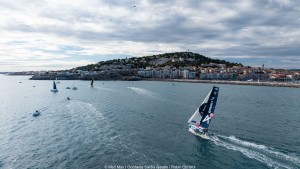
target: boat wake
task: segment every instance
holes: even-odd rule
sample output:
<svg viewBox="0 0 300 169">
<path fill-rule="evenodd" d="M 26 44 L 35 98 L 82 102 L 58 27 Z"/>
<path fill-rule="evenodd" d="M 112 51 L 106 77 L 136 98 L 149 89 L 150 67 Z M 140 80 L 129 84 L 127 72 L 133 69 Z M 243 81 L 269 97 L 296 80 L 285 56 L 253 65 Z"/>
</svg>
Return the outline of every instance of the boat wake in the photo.
<svg viewBox="0 0 300 169">
<path fill-rule="evenodd" d="M 77 100 L 75 101 L 69 102 L 66 106 L 69 112 L 67 116 L 69 116 L 66 118 L 70 119 L 69 122 L 72 126 L 76 123 L 76 126 L 80 126 L 80 131 L 83 131 L 82 135 L 85 135 L 86 138 L 88 138 L 92 135 L 91 132 L 93 133 L 98 132 L 98 134 L 102 134 L 110 128 L 110 126 L 106 119 L 103 115 L 102 112 L 97 110 L 97 109 L 93 104 L 82 101 Z M 94 138 L 90 138 L 91 140 Z"/>
<path fill-rule="evenodd" d="M 151 97 L 151 98 L 165 102 L 176 105 L 179 105 L 185 107 L 192 108 L 193 106 L 180 102 L 173 100 L 167 99 L 160 95 L 156 93 L 149 91 L 145 89 L 134 87 L 127 87 L 127 88 L 132 90 L 136 93 L 140 95 Z"/>
<path fill-rule="evenodd" d="M 130 89 L 137 93 L 137 94 L 144 95 L 152 97 L 157 97 L 158 95 L 157 94 L 152 92 L 145 89 L 134 87 L 127 87 Z"/>
<path fill-rule="evenodd" d="M 116 91 L 110 88 L 102 87 L 100 87 L 96 86 L 98 87 L 93 87 L 93 88 L 107 91 Z"/>
<path fill-rule="evenodd" d="M 278 168 L 288 168 L 286 169 L 299 168 L 300 166 L 300 156 L 292 153 L 284 153 L 279 150 L 263 145 L 250 142 L 239 139 L 234 136 L 229 136 L 215 135 L 217 136 L 212 136 L 211 135 L 210 140 L 214 142 L 217 146 L 224 147 L 231 150 L 240 152 L 241 153 L 247 157 L 253 159 L 257 160 L 269 166 L 269 167 Z"/>
</svg>

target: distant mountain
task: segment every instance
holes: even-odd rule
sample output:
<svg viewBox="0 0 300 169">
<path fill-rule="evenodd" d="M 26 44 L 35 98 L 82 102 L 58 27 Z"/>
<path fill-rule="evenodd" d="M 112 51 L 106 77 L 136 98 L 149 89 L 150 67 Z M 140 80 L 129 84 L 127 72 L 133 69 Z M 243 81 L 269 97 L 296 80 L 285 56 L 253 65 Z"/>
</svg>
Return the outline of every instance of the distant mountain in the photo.
<svg viewBox="0 0 300 169">
<path fill-rule="evenodd" d="M 227 67 L 238 66 L 244 66 L 240 63 L 234 63 L 223 60 L 216 59 L 212 59 L 197 53 L 187 52 L 176 52 L 174 53 L 168 53 L 156 55 L 140 57 L 135 57 L 123 59 L 113 59 L 115 60 L 102 61 L 96 64 L 92 64 L 85 66 L 78 67 L 75 69 L 83 70 L 87 70 L 87 71 L 100 69 L 100 68 L 104 66 L 117 65 L 121 65 L 125 66 L 125 65 L 130 68 L 135 68 L 158 67 L 162 67 L 167 66 L 179 68 L 179 67 L 194 66 L 198 67 L 203 66 L 204 66 L 211 63 L 216 64 L 223 64 L 227 66 Z"/>
</svg>

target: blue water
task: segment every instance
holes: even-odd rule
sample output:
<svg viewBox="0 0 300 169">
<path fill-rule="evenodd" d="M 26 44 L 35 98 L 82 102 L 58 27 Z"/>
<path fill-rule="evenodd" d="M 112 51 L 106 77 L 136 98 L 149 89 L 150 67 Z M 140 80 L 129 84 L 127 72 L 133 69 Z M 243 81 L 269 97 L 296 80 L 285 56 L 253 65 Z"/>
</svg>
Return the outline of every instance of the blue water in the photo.
<svg viewBox="0 0 300 169">
<path fill-rule="evenodd" d="M 213 85 L 196 83 L 175 83 L 175 87 L 168 82 L 134 81 L 95 81 L 93 89 L 89 85 L 90 81 L 61 81 L 57 85 L 59 92 L 55 93 L 50 92 L 53 81 L 30 81 L 28 76 L 10 76 L 0 75 L 0 82 L 1 91 L 0 100 L 0 168 L 103 168 L 108 165 L 113 166 L 145 166 L 149 165 L 158 166 L 194 166 L 198 168 L 300 168 L 300 105 L 299 100 L 300 90 L 295 88 L 285 88 L 231 85 L 219 85 L 220 91 L 214 118 L 210 127 L 216 135 L 209 140 L 203 140 L 188 132 L 187 121 L 205 97 Z M 41 111 L 41 115 L 33 118 L 32 113 L 37 109 Z M 79 90 L 67 90 L 67 86 L 71 87 L 76 86 Z M 72 98 L 68 102 L 67 97 Z"/>
</svg>

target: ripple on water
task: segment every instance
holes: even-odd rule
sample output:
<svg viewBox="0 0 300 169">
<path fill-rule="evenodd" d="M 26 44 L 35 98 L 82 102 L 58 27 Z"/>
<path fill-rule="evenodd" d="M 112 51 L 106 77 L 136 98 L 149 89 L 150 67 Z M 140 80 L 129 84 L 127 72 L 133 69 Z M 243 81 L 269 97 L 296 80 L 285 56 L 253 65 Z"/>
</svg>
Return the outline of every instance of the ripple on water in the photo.
<svg viewBox="0 0 300 169">
<path fill-rule="evenodd" d="M 219 137 L 219 141 L 197 139 L 187 131 L 186 122 L 212 86 L 211 84 L 203 84 L 181 83 L 170 88 L 169 84 L 158 82 L 105 82 L 105 85 L 95 83 L 95 88 L 91 89 L 88 81 L 76 81 L 77 86 L 81 86 L 78 91 L 64 90 L 66 86 L 71 86 L 72 81 L 61 81 L 59 92 L 54 94 L 49 91 L 52 86 L 52 81 L 27 81 L 22 84 L 31 83 L 42 83 L 32 90 L 32 86 L 23 90 L 18 82 L 9 92 L 15 97 L 8 99 L 0 95 L 4 101 L 0 103 L 0 168 L 102 168 L 104 164 L 147 165 L 165 164 L 192 165 L 201 166 L 205 168 L 221 168 L 225 166 L 229 168 L 299 168 L 299 145 L 299 105 L 297 99 L 299 95 L 298 90 L 281 88 L 266 88 L 241 86 L 219 85 L 222 90 L 218 101 L 216 118 L 213 123 L 212 129 L 224 135 L 235 135 L 242 138 L 227 136 L 223 138 Z M 38 118 L 32 118 L 32 112 L 38 107 L 48 107 Z M 11 80 L 2 80 L 0 75 L 1 85 Z M 280 112 L 286 112 L 285 116 L 281 116 Z M 66 97 L 70 97 L 72 99 L 67 102 Z M 233 121 L 235 125 L 227 125 Z M 204 162 L 204 157 L 210 157 Z M 126 88 L 129 84 L 132 88 Z"/>
</svg>

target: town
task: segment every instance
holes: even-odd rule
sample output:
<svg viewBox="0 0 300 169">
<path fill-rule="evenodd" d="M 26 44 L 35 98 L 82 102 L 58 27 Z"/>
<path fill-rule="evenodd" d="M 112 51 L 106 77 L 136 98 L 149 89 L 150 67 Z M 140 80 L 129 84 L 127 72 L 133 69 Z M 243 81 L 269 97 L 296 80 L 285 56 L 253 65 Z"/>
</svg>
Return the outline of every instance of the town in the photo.
<svg viewBox="0 0 300 169">
<path fill-rule="evenodd" d="M 176 79 L 199 80 L 239 81 L 256 82 L 279 82 L 299 83 L 300 77 L 300 70 L 291 70 L 267 68 L 266 69 L 264 64 L 258 67 L 245 66 L 239 63 L 232 63 L 222 60 L 212 59 L 196 53 L 188 52 L 178 52 L 176 53 L 169 53 L 145 57 L 140 57 L 103 61 L 98 63 L 66 70 L 55 71 L 21 72 L 11 73 L 11 75 L 33 75 L 31 79 L 34 80 L 53 80 L 57 79 L 62 80 L 73 80 L 77 79 L 82 80 L 89 80 L 93 79 L 98 80 L 145 80 L 149 79 L 156 80 L 169 80 Z"/>
</svg>

